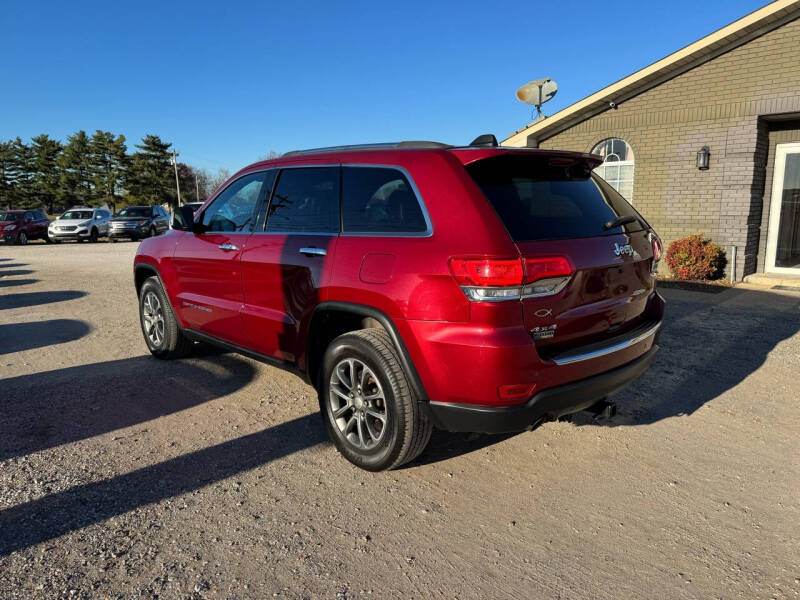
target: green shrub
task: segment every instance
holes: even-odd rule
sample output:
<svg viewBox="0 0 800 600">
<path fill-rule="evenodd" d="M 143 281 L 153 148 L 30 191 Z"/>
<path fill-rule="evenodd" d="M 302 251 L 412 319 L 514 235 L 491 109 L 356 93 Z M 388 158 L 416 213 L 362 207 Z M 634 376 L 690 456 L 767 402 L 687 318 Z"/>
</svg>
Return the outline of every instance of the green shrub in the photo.
<svg viewBox="0 0 800 600">
<path fill-rule="evenodd" d="M 673 241 L 669 246 L 666 255 L 666 262 L 674 278 L 684 280 L 707 280 L 720 278 L 726 265 L 725 252 L 720 246 L 708 240 L 701 233 Z"/>
</svg>

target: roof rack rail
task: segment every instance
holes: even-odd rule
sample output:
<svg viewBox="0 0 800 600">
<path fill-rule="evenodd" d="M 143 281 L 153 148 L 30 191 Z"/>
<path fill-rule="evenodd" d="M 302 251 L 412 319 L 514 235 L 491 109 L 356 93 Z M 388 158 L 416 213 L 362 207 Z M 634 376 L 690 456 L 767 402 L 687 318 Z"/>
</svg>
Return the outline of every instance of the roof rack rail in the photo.
<svg viewBox="0 0 800 600">
<path fill-rule="evenodd" d="M 439 142 L 427 141 L 402 141 L 400 142 L 380 143 L 336 146 L 290 151 L 283 154 L 282 157 L 288 157 L 302 155 L 334 152 L 351 151 L 374 150 L 403 149 L 441 149 L 452 148 L 453 146 Z"/>
</svg>

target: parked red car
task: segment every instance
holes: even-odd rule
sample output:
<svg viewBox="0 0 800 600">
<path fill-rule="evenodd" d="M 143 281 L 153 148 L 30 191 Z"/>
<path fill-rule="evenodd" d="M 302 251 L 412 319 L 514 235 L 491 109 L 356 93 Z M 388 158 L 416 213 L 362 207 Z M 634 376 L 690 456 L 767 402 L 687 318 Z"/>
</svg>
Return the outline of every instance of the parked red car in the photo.
<svg viewBox="0 0 800 600">
<path fill-rule="evenodd" d="M 0 210 L 0 234 L 5 243 L 26 244 L 29 240 L 40 239 L 50 242 L 47 231 L 50 221 L 41 210 Z"/>
<path fill-rule="evenodd" d="M 665 302 L 655 290 L 655 271 L 662 245 L 649 224 L 608 184 L 591 172 L 602 158 L 585 153 L 496 147 L 494 139 L 488 145 L 453 147 L 426 141 L 301 151 L 251 165 L 233 176 L 194 216 L 189 208 L 177 212 L 170 233 L 142 241 L 133 265 L 143 332 L 150 351 L 160 359 L 185 356 L 196 341 L 210 342 L 295 371 L 318 390 L 322 415 L 332 440 L 349 461 L 370 471 L 395 467 L 416 458 L 426 446 L 434 426 L 452 431 L 513 432 L 584 409 L 608 409 L 606 399 L 642 375 L 654 359 Z"/>
</svg>

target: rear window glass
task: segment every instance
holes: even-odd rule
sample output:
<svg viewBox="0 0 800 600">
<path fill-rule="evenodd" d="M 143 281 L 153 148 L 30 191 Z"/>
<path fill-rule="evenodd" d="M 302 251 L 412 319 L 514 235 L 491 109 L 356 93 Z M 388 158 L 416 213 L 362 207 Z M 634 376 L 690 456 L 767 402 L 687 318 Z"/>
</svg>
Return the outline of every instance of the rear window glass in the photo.
<svg viewBox="0 0 800 600">
<path fill-rule="evenodd" d="M 367 167 L 344 167 L 342 173 L 342 211 L 343 231 L 348 232 L 373 233 L 423 233 L 428 229 L 418 200 L 408 180 L 401 171 L 391 168 Z"/>
<path fill-rule="evenodd" d="M 634 232 L 646 228 L 646 223 L 624 199 L 583 164 L 568 167 L 551 165 L 549 157 L 524 157 L 502 156 L 480 161 L 467 165 L 467 169 L 490 203 L 515 241 L 530 241 L 590 237 Z M 605 229 L 605 224 L 623 215 L 637 218 L 635 222 Z"/>
</svg>

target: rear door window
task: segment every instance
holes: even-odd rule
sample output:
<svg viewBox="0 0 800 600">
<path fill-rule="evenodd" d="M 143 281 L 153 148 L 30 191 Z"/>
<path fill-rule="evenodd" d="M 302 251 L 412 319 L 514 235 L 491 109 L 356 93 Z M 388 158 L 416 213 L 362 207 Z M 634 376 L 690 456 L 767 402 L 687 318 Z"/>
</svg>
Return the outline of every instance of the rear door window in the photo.
<svg viewBox="0 0 800 600">
<path fill-rule="evenodd" d="M 647 224 L 627 202 L 607 184 L 589 170 L 588 166 L 580 163 L 564 167 L 548 156 L 533 157 L 501 156 L 478 161 L 466 166 L 467 170 L 478 185 L 515 241 L 531 241 L 576 238 L 632 233 L 646 228 Z M 634 223 L 604 229 L 605 224 L 621 216 L 631 216 L 637 219 Z"/>
<path fill-rule="evenodd" d="M 418 234 L 425 233 L 428 227 L 419 202 L 409 181 L 401 170 L 385 167 L 343 167 L 342 172 L 342 226 L 345 233 L 377 233 Z"/>
<path fill-rule="evenodd" d="M 310 167 L 308 168 L 291 168 L 281 170 L 273 194 L 266 221 L 266 232 L 328 233 L 338 233 L 340 228 L 339 217 L 339 167 Z"/>
</svg>

